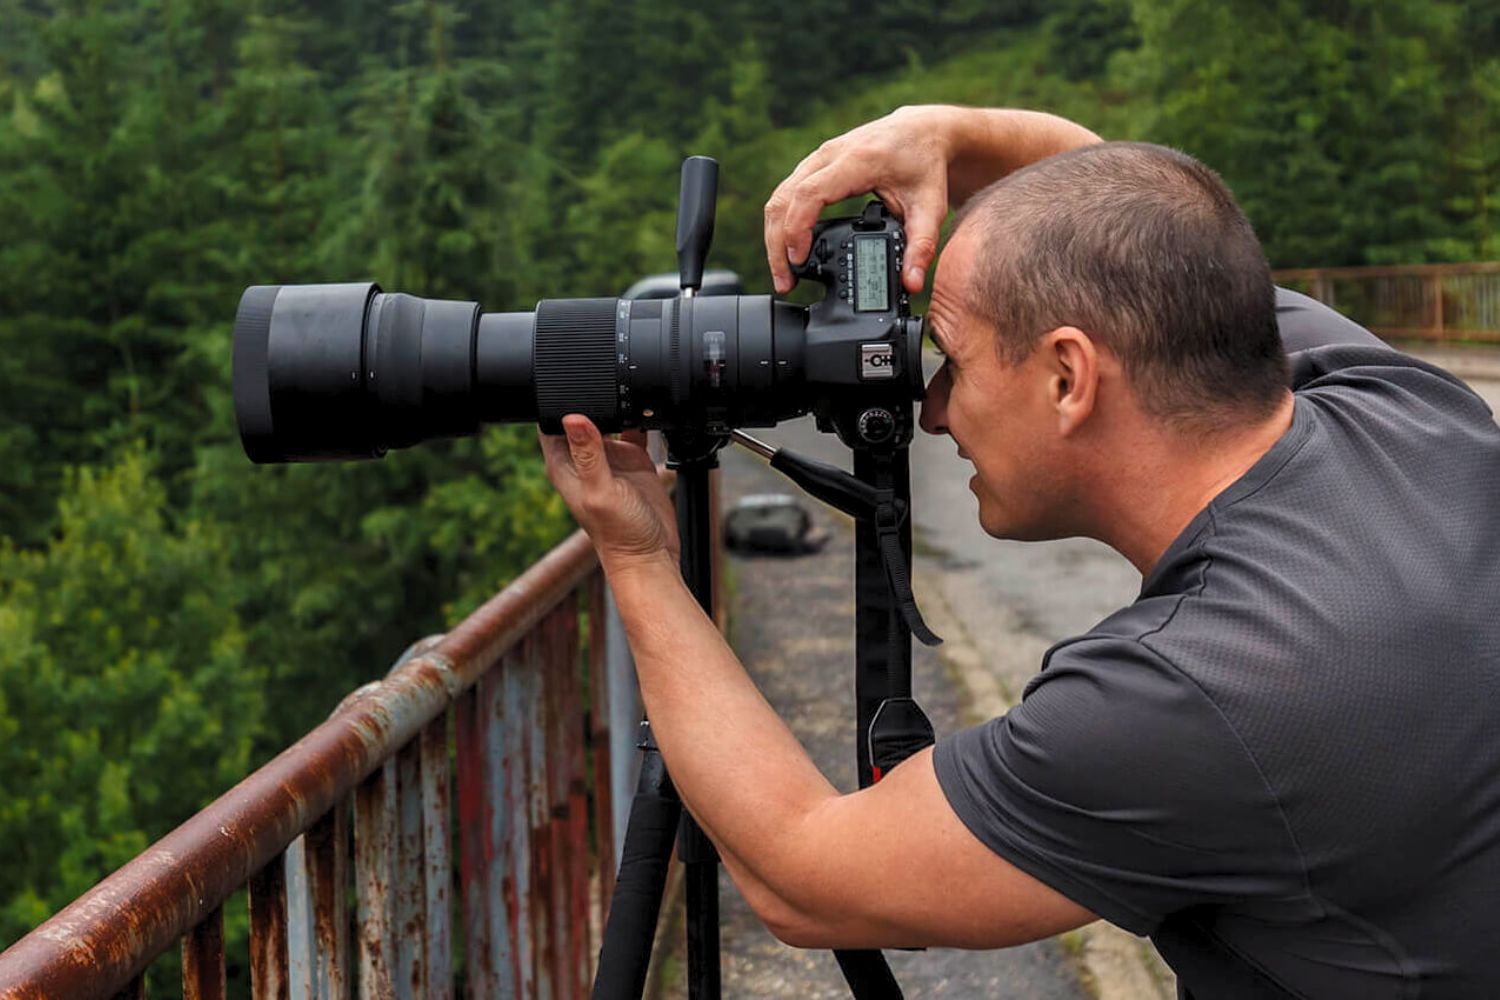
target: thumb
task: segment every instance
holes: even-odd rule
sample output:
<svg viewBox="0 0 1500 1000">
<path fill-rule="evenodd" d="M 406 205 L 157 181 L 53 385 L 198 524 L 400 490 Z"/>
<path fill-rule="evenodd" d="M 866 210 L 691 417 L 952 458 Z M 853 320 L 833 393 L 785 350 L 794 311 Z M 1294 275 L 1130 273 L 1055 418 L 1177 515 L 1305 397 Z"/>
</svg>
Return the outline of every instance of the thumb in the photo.
<svg viewBox="0 0 1500 1000">
<path fill-rule="evenodd" d="M 940 228 L 946 215 L 946 195 L 942 192 L 929 192 L 911 206 L 904 219 L 907 241 L 903 282 L 908 292 L 915 294 L 921 292 L 924 285 L 926 272 L 936 256 Z"/>
<path fill-rule="evenodd" d="M 570 454 L 579 479 L 586 489 L 593 490 L 601 488 L 608 482 L 610 475 L 604 452 L 602 436 L 595 425 L 587 417 L 577 414 L 571 414 L 564 417 L 562 422 Z"/>
</svg>

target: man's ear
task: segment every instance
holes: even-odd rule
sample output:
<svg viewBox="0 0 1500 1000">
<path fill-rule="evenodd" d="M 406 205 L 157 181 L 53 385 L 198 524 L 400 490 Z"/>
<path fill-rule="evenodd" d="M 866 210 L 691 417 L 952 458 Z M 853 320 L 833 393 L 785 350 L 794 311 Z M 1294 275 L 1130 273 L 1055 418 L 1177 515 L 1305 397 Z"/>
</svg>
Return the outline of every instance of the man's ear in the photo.
<svg viewBox="0 0 1500 1000">
<path fill-rule="evenodd" d="M 1079 430 L 1088 420 L 1095 408 L 1101 371 L 1099 348 L 1085 332 L 1077 328 L 1064 326 L 1054 329 L 1044 336 L 1042 346 L 1044 362 L 1048 365 L 1048 402 L 1057 413 L 1059 435 L 1065 437 Z"/>
</svg>

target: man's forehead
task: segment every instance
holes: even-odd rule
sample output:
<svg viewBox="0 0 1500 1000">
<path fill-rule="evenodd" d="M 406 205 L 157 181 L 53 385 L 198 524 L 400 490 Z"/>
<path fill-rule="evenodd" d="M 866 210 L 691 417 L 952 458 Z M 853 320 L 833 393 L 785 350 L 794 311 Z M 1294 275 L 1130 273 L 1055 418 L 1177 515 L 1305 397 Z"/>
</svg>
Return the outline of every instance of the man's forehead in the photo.
<svg viewBox="0 0 1500 1000">
<path fill-rule="evenodd" d="M 959 336 L 959 328 L 966 326 L 965 319 L 974 314 L 969 302 L 973 291 L 971 278 L 972 270 L 971 241 L 965 237 L 966 230 L 961 230 L 950 238 L 940 257 L 934 275 L 930 309 L 930 315 L 937 339 L 944 348 L 952 346 Z"/>
</svg>

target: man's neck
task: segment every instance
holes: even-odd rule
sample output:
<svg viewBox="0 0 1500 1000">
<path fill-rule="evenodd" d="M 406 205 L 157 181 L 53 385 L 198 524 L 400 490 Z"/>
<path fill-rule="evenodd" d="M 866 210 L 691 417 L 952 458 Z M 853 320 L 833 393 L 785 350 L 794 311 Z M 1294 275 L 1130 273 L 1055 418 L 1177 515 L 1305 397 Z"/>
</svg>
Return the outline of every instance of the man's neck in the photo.
<svg viewBox="0 0 1500 1000">
<path fill-rule="evenodd" d="M 1137 449 L 1131 462 L 1110 489 L 1109 509 L 1098 511 L 1099 538 L 1123 554 L 1146 578 L 1173 541 L 1216 496 L 1246 473 L 1290 428 L 1294 405 L 1290 391 L 1269 418 L 1233 434 L 1193 440 L 1163 436 L 1150 445 Z"/>
</svg>

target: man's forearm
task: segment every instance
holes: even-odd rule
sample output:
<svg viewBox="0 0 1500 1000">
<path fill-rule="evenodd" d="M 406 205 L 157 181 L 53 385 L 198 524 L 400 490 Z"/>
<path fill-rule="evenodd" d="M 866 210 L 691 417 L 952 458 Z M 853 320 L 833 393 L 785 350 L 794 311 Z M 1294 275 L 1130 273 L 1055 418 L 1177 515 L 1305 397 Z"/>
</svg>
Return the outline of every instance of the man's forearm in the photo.
<svg viewBox="0 0 1500 1000">
<path fill-rule="evenodd" d="M 956 208 L 983 187 L 1016 170 L 1054 154 L 1101 141 L 1099 136 L 1083 126 L 1052 114 L 1014 109 L 984 109 L 954 107 L 945 109 L 950 157 L 948 181 L 950 204 Z"/>
<path fill-rule="evenodd" d="M 610 568 L 610 585 L 630 642 L 645 706 L 657 741 L 684 802 L 713 839 L 739 858 L 755 877 L 774 887 L 776 881 L 775 862 L 779 840 L 816 806 L 837 794 L 758 690 L 730 648 L 683 583 L 676 566 L 665 558 Z"/>
</svg>

